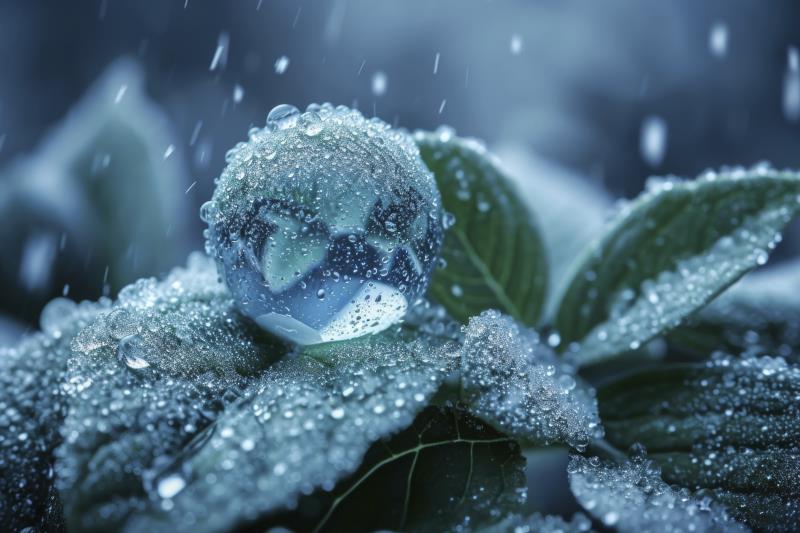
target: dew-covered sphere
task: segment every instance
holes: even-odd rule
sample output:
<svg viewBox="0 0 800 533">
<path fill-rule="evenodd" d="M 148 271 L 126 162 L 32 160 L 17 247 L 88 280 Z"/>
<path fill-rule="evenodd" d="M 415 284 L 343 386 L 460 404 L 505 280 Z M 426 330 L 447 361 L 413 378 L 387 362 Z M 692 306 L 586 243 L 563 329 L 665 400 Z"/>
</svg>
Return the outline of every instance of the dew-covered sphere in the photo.
<svg viewBox="0 0 800 533">
<path fill-rule="evenodd" d="M 241 310 L 266 330 L 296 343 L 307 344 L 346 339 L 384 330 L 404 316 L 408 308 L 425 292 L 442 242 L 442 202 L 433 177 L 421 160 L 411 137 L 377 119 L 366 119 L 356 110 L 324 104 L 309 106 L 305 114 L 285 104 L 270 111 L 265 129 L 251 129 L 249 142 L 239 144 L 226 155 L 227 165 L 217 181 L 212 200 L 203 205 L 201 216 L 208 224 L 206 245 Z"/>
</svg>

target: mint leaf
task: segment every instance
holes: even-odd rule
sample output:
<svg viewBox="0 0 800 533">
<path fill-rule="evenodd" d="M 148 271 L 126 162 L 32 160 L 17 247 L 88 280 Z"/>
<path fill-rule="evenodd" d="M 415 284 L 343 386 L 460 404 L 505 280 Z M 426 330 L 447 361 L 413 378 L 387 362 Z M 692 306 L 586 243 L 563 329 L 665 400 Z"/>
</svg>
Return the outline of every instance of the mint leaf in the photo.
<svg viewBox="0 0 800 533">
<path fill-rule="evenodd" d="M 56 471 L 68 527 L 80 530 L 167 528 L 197 531 L 226 531 L 286 508 L 317 487 L 329 488 L 356 469 L 371 443 L 408 426 L 437 390 L 458 359 L 455 345 L 435 337 L 399 328 L 348 342 L 313 346 L 274 362 L 284 351 L 238 315 L 209 258 L 197 255 L 162 281 L 143 280 L 123 290 L 112 312 L 96 320 L 74 339 L 65 390 L 69 395 L 69 412 L 62 430 L 65 439 L 57 451 Z"/>
<path fill-rule="evenodd" d="M 416 530 L 437 531 L 467 528 L 493 522 L 497 513 L 518 511 L 525 500 L 524 460 L 519 447 L 513 440 L 473 417 L 461 408 L 428 407 L 420 413 L 410 427 L 393 437 L 374 444 L 366 454 L 363 462 L 356 472 L 339 483 L 333 491 L 320 491 L 301 499 L 297 510 L 275 517 L 260 525 L 262 529 L 278 525 L 297 531 L 333 531 Z"/>
<path fill-rule="evenodd" d="M 179 455 L 202 440 L 208 428 L 225 406 L 237 401 L 254 379 L 253 374 L 284 351 L 240 318 L 228 293 L 218 280 L 212 260 L 198 254 L 191 257 L 187 268 L 176 269 L 162 281 L 144 279 L 124 289 L 111 312 L 101 315 L 74 338 L 62 389 L 67 396 L 68 413 L 61 429 L 63 441 L 56 451 L 55 471 L 68 529 L 103 531 L 121 529 L 131 516 L 144 510 L 150 497 L 158 493 L 159 474 Z"/>
<path fill-rule="evenodd" d="M 414 137 L 424 161 L 435 177 L 441 193 L 444 210 L 455 217 L 455 223 L 446 231 L 441 256 L 447 265 L 435 272 L 429 294 L 445 307 L 452 316 L 462 322 L 486 309 L 497 308 L 525 324 L 534 325 L 540 316 L 546 295 L 547 283 L 547 265 L 543 244 L 532 215 L 521 202 L 513 184 L 504 174 L 497 163 L 481 144 L 473 140 L 457 138 L 450 129 L 443 128 L 434 133 L 417 132 Z"/>
<path fill-rule="evenodd" d="M 568 468 L 570 485 L 575 496 L 584 509 L 606 526 L 611 527 L 622 533 L 630 532 L 655 531 L 680 533 L 688 531 L 701 532 L 744 532 L 748 530 L 730 518 L 724 508 L 708 499 L 692 497 L 686 489 L 675 489 L 660 479 L 658 465 L 642 456 L 636 456 L 622 464 L 607 463 L 595 457 L 587 458 L 575 455 L 571 457 Z"/>
<path fill-rule="evenodd" d="M 754 529 L 795 530 L 800 526 L 800 451 L 797 444 L 800 439 L 800 408 L 796 402 L 800 391 L 800 368 L 779 358 L 738 358 L 719 355 L 706 363 L 675 365 L 639 372 L 601 389 L 599 396 L 600 406 L 609 442 L 622 448 L 638 441 L 651 452 L 651 457 L 662 465 L 664 480 L 695 490 L 701 490 L 727 506 L 730 512 Z"/>
<path fill-rule="evenodd" d="M 550 348 L 541 343 L 537 333 L 494 311 L 486 311 L 479 316 L 471 318 L 465 330 L 464 345 L 462 349 L 462 384 L 463 396 L 477 416 L 491 422 L 510 435 L 537 444 L 566 443 L 583 450 L 590 441 L 603 435 L 594 390 L 579 381 L 574 368 L 557 358 Z"/>
<path fill-rule="evenodd" d="M 307 351 L 283 359 L 268 369 L 238 402 L 231 405 L 218 418 L 203 444 L 196 446 L 159 476 L 161 480 L 179 479 L 184 487 L 179 493 L 155 499 L 160 505 L 151 505 L 148 513 L 137 516 L 129 526 L 133 529 L 168 526 L 177 530 L 223 531 L 295 505 L 301 495 L 319 487 L 332 488 L 339 479 L 353 472 L 360 464 L 364 454 L 374 441 L 407 427 L 436 392 L 455 361 L 453 345 L 422 337 L 404 340 L 403 334 L 389 331 L 381 335 L 363 337 L 355 340 L 311 347 Z M 163 507 L 165 499 L 169 499 L 168 510 Z"/>
<path fill-rule="evenodd" d="M 582 364 L 596 362 L 636 348 L 649 339 L 675 327 L 747 272 L 766 261 L 769 252 L 780 238 L 780 231 L 797 212 L 800 178 L 797 174 L 758 167 L 749 171 L 737 169 L 720 173 L 707 173 L 694 181 L 663 180 L 650 182 L 648 191 L 622 209 L 604 236 L 595 244 L 573 276 L 571 284 L 563 297 L 555 321 L 562 343 L 577 353 L 576 358 Z"/>
<path fill-rule="evenodd" d="M 58 529 L 60 525 L 60 511 L 57 507 L 57 495 L 53 500 L 52 485 L 53 452 L 61 440 L 59 427 L 65 415 L 65 399 L 61 386 L 70 351 L 69 344 L 73 335 L 108 307 L 104 304 L 83 303 L 79 305 L 65 299 L 56 299 L 46 306 L 42 313 L 41 323 L 43 331 L 25 338 L 15 347 L 0 347 L 0 523 L 11 530 L 38 529 Z"/>
</svg>

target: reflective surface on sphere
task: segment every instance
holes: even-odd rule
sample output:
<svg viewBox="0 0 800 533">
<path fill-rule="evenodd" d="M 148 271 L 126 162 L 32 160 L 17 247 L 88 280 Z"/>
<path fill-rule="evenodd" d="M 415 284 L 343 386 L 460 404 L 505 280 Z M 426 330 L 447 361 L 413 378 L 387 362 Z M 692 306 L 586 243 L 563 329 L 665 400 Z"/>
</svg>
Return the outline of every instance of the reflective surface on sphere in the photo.
<svg viewBox="0 0 800 533">
<path fill-rule="evenodd" d="M 434 178 L 421 161 L 416 146 L 405 132 L 393 130 L 379 119 L 366 119 L 357 111 L 341 106 L 311 104 L 305 113 L 285 104 L 270 111 L 265 129 L 251 129 L 249 142 L 239 144 L 226 155 L 228 165 L 218 179 L 212 200 L 203 205 L 201 216 L 210 226 L 205 232 L 207 252 L 216 258 L 218 269 L 242 311 L 269 332 L 296 343 L 307 344 L 346 339 L 380 331 L 399 321 L 427 287 L 442 243 L 441 202 Z"/>
</svg>

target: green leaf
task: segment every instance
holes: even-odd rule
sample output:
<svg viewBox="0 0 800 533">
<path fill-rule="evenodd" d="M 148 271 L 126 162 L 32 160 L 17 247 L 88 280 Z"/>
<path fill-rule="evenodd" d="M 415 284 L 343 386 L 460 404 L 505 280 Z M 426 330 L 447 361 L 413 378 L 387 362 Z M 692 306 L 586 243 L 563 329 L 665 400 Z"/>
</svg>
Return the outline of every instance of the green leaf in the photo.
<svg viewBox="0 0 800 533">
<path fill-rule="evenodd" d="M 540 342 L 538 334 L 495 311 L 486 311 L 479 316 L 471 318 L 466 328 L 462 356 L 462 396 L 468 403 L 472 412 L 512 436 L 539 445 L 566 443 L 583 450 L 592 439 L 601 438 L 604 433 L 599 419 L 594 389 L 578 381 L 574 368 L 557 358 L 550 348 Z"/>
<path fill-rule="evenodd" d="M 46 306 L 42 313 L 41 323 L 43 332 L 26 337 L 16 347 L 0 348 L 0 523 L 9 530 L 20 531 L 27 528 L 47 530 L 58 529 L 61 518 L 56 499 L 51 498 L 52 484 L 53 452 L 61 440 L 59 428 L 65 414 L 65 400 L 61 386 L 70 351 L 69 344 L 73 335 L 101 312 L 107 309 L 106 305 L 85 302 L 79 305 L 65 299 L 56 299 Z"/>
<path fill-rule="evenodd" d="M 665 481 L 681 485 L 693 490 L 701 490 L 727 506 L 730 512 L 753 528 L 782 531 L 799 529 L 800 525 L 800 411 L 797 400 L 800 394 L 800 367 L 788 364 L 781 358 L 744 358 L 716 357 L 706 363 L 675 365 L 639 372 L 601 389 L 599 396 L 601 413 L 609 441 L 620 449 L 639 441 L 651 452 L 651 457 L 661 464 Z"/>
<path fill-rule="evenodd" d="M 217 279 L 214 265 L 208 257 L 194 256 L 186 269 L 178 269 L 162 281 L 144 280 L 123 290 L 111 313 L 86 328 L 75 340 L 65 390 L 70 395 L 69 410 L 62 432 L 67 437 L 58 450 L 56 471 L 68 527 L 78 530 L 158 530 L 227 531 L 293 505 L 301 495 L 320 487 L 329 488 L 358 467 L 366 450 L 375 441 L 407 427 L 435 393 L 457 361 L 456 345 L 432 336 L 396 328 L 381 334 L 347 342 L 313 346 L 272 363 L 283 351 L 235 313 L 233 302 Z"/>
<path fill-rule="evenodd" d="M 365 455 L 364 461 L 355 473 L 343 480 L 331 491 L 320 491 L 301 499 L 296 510 L 270 519 L 259 525 L 259 529 L 281 526 L 297 531 L 364 531 L 387 530 L 441 531 L 493 522 L 498 513 L 511 513 L 519 510 L 525 499 L 524 459 L 515 441 L 474 418 L 461 408 L 429 407 L 420 413 L 410 427 L 392 438 L 375 443 Z"/>
<path fill-rule="evenodd" d="M 540 316 L 546 295 L 547 283 L 547 262 L 542 241 L 532 215 L 521 202 L 513 183 L 505 176 L 496 161 L 478 141 L 456 138 L 451 130 L 443 128 L 434 133 L 417 132 L 414 137 L 424 161 L 435 177 L 441 193 L 444 210 L 455 216 L 455 224 L 446 231 L 441 255 L 447 266 L 435 272 L 429 293 L 458 320 L 462 322 L 486 309 L 496 308 L 528 325 L 534 325 Z"/>
<path fill-rule="evenodd" d="M 692 497 L 686 489 L 678 489 L 671 487 L 660 478 L 658 466 L 644 456 L 637 455 L 621 464 L 602 461 L 596 457 L 588 458 L 575 455 L 571 457 L 568 468 L 570 485 L 577 500 L 591 515 L 609 527 L 613 527 L 620 533 L 650 531 L 677 533 L 689 531 L 700 532 L 746 532 L 746 528 L 729 517 L 724 507 L 705 498 Z"/>
<path fill-rule="evenodd" d="M 752 273 L 707 306 L 696 313 L 683 325 L 672 331 L 667 338 L 672 349 L 704 359 L 715 350 L 753 355 L 776 354 L 796 362 L 800 344 L 800 302 L 796 296 L 800 291 L 800 265 L 797 261 Z"/>
<path fill-rule="evenodd" d="M 781 229 L 797 212 L 800 178 L 797 174 L 758 167 L 750 171 L 734 170 L 717 174 L 708 172 L 694 181 L 663 180 L 650 182 L 646 193 L 622 208 L 606 233 L 593 247 L 573 276 L 571 284 L 562 299 L 555 321 L 563 345 L 577 352 L 576 359 L 582 364 L 592 363 L 637 348 L 650 339 L 675 327 L 747 272 L 767 261 L 768 253 L 779 239 Z"/>
</svg>

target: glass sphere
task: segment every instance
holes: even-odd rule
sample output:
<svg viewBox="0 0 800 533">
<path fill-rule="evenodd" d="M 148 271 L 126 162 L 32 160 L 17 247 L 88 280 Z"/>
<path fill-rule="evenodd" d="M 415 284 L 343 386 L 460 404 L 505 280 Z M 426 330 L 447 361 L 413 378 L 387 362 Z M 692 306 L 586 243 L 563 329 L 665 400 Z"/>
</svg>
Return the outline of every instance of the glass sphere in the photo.
<svg viewBox="0 0 800 533">
<path fill-rule="evenodd" d="M 212 200 L 203 205 L 200 216 L 207 222 L 206 249 L 216 260 L 221 275 L 242 312 L 266 330 L 291 342 L 310 344 L 346 339 L 381 331 L 400 320 L 427 288 L 442 242 L 442 213 L 440 196 L 434 178 L 419 157 L 418 150 L 406 132 L 395 130 L 379 119 L 366 119 L 356 110 L 326 104 L 309 106 L 305 114 L 285 104 L 270 111 L 265 129 L 251 129 L 249 142 L 239 144 L 226 155 L 227 165 L 217 181 Z"/>
</svg>

